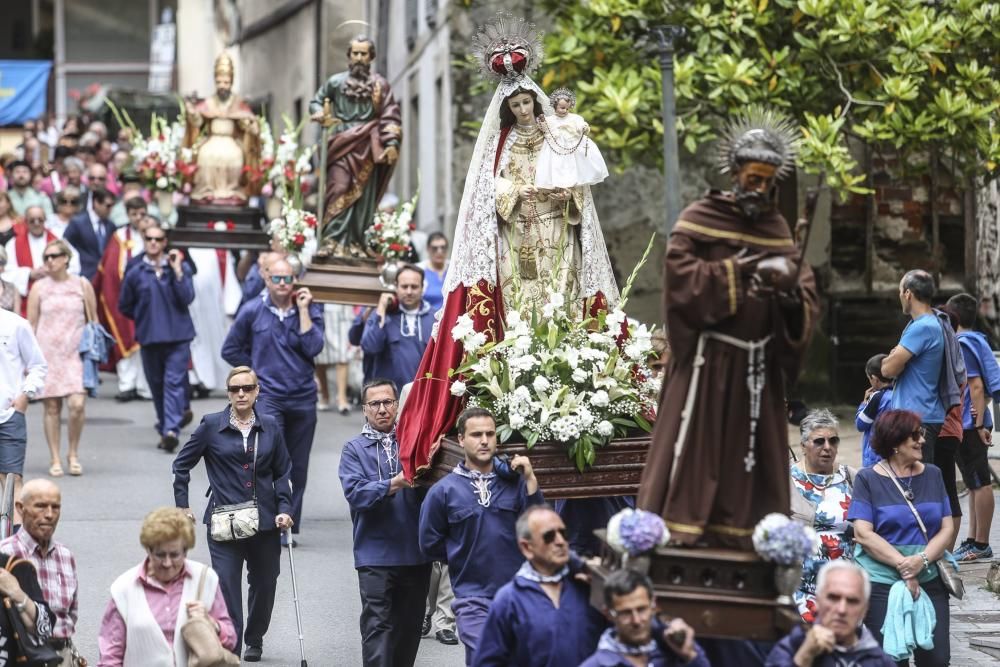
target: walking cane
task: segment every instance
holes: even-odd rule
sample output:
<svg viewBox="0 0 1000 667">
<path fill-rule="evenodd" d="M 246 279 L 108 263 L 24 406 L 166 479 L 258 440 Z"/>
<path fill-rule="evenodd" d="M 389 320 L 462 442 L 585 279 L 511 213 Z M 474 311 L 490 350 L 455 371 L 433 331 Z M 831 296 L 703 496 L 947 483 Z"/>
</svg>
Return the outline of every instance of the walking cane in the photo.
<svg viewBox="0 0 1000 667">
<path fill-rule="evenodd" d="M 307 661 L 305 657 L 304 644 L 301 616 L 297 592 L 297 588 L 294 564 L 291 534 L 288 534 L 288 544 L 289 566 L 292 585 L 293 599 L 295 610 L 301 662 L 299 667 L 307 667 Z"/>
</svg>

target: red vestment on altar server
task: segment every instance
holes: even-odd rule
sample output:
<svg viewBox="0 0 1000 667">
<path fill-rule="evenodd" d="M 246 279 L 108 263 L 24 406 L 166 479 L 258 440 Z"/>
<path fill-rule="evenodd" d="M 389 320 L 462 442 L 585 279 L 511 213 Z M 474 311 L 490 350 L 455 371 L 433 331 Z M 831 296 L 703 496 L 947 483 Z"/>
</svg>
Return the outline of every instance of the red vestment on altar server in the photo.
<svg viewBox="0 0 1000 667">
<path fill-rule="evenodd" d="M 120 289 L 126 266 L 132 258 L 142 252 L 144 246 L 140 233 L 127 226 L 111 236 L 92 282 L 98 303 L 98 317 L 101 324 L 114 337 L 116 344 L 110 348 L 107 363 L 101 365 L 101 369 L 113 372 L 118 361 L 135 353 L 140 347 L 135 338 L 135 325 L 133 321 L 123 316 L 118 308 Z"/>
</svg>

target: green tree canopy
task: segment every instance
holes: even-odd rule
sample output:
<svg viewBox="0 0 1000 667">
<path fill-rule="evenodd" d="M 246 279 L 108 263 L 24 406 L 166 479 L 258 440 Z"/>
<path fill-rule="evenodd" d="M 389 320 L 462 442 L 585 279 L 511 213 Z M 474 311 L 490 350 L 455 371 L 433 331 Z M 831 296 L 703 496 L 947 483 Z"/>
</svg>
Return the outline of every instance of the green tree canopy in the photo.
<svg viewBox="0 0 1000 667">
<path fill-rule="evenodd" d="M 654 165 L 662 163 L 661 78 L 650 27 L 660 24 L 680 25 L 687 31 L 674 58 L 679 140 L 689 152 L 714 139 L 727 117 L 755 101 L 783 108 L 803 127 L 800 164 L 808 173 L 825 174 L 828 185 L 842 192 L 864 192 L 864 177 L 847 147 L 848 136 L 905 156 L 933 149 L 963 173 L 983 176 L 995 172 L 1000 159 L 1000 3 L 977 0 L 541 0 L 545 10 L 554 17 L 554 28 L 546 36 L 544 89 L 564 84 L 578 91 L 578 110 L 590 121 L 594 138 L 619 170 L 636 163 Z"/>
</svg>

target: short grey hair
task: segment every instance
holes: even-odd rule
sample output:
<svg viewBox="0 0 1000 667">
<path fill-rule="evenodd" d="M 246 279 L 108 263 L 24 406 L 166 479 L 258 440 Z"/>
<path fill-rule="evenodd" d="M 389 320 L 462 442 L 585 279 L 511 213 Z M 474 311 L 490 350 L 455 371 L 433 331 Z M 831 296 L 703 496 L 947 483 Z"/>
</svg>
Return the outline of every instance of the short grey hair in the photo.
<svg viewBox="0 0 1000 667">
<path fill-rule="evenodd" d="M 871 581 L 867 571 L 855 563 L 851 561 L 843 559 L 835 559 L 828 562 L 820 568 L 817 576 L 816 589 L 817 598 L 821 595 L 826 585 L 827 578 L 831 572 L 840 571 L 848 571 L 860 577 L 862 581 L 862 585 L 865 603 L 869 602 L 871 591 Z"/>
<path fill-rule="evenodd" d="M 541 503 L 532 505 L 525 509 L 523 513 L 518 517 L 515 528 L 518 539 L 530 541 L 532 537 L 530 526 L 530 518 L 534 513 L 545 510 L 554 511 L 552 507 L 547 503 Z"/>
<path fill-rule="evenodd" d="M 74 156 L 70 156 L 65 158 L 63 162 L 64 169 L 75 169 L 83 173 L 85 169 L 85 165 L 82 160 Z"/>
<path fill-rule="evenodd" d="M 801 444 L 805 444 L 809 441 L 811 433 L 817 429 L 822 428 L 827 428 L 835 430 L 839 429 L 839 423 L 837 419 L 829 409 L 825 408 L 821 408 L 812 410 L 804 417 L 800 425 Z"/>
</svg>

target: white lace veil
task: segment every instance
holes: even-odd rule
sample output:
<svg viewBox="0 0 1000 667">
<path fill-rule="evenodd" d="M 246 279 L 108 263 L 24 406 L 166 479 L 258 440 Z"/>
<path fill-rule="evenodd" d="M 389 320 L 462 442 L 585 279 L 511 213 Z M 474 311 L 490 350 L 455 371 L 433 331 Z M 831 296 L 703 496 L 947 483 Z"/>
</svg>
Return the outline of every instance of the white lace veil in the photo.
<svg viewBox="0 0 1000 667">
<path fill-rule="evenodd" d="M 500 133 L 500 111 L 506 98 L 519 89 L 534 91 L 546 117 L 553 114 L 548 96 L 528 75 L 500 82 L 488 107 L 475 146 L 466 178 L 455 230 L 453 248 L 444 288 L 446 294 L 460 285 L 472 287 L 482 279 L 493 286 L 497 283 L 497 266 L 499 235 L 496 209 L 494 164 Z M 619 301 L 619 293 L 612 270 L 589 186 L 584 186 L 584 200 L 581 215 L 580 237 L 583 254 L 580 281 L 583 298 L 593 296 L 599 292 L 603 293 L 610 308 Z"/>
</svg>

